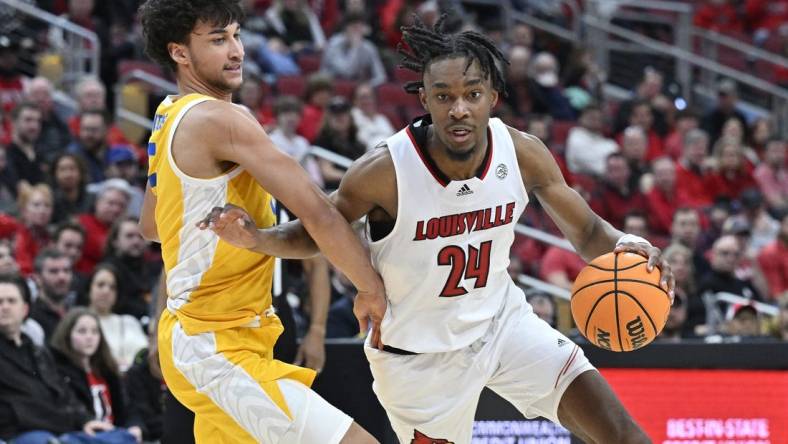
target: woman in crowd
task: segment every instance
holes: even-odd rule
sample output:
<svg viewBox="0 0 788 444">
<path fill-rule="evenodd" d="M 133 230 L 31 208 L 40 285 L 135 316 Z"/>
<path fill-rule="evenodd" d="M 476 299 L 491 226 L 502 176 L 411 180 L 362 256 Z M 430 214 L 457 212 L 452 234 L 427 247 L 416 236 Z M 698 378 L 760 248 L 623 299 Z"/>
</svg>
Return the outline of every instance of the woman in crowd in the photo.
<svg viewBox="0 0 788 444">
<path fill-rule="evenodd" d="M 126 414 L 126 400 L 121 378 L 117 365 L 102 334 L 98 317 L 87 308 L 80 307 L 70 310 L 59 324 L 51 340 L 51 346 L 58 370 L 65 382 L 95 420 L 105 422 L 107 430 L 113 430 L 112 443 L 136 443 L 141 441 L 142 431 L 136 420 L 130 421 Z M 114 428 L 127 425 L 128 428 Z"/>
<path fill-rule="evenodd" d="M 97 314 L 105 339 L 120 370 L 124 372 L 131 366 L 138 351 L 148 346 L 148 342 L 139 320 L 130 315 L 122 315 L 113 313 L 113 309 L 117 301 L 118 293 L 118 271 L 113 265 L 102 263 L 97 265 L 89 281 L 88 298 L 89 307 Z"/>
<path fill-rule="evenodd" d="M 752 175 L 752 167 L 746 162 L 742 145 L 735 137 L 720 137 L 714 146 L 714 155 L 716 167 L 716 171 L 705 178 L 706 189 L 715 194 L 715 197 L 725 197 L 736 201 L 745 189 L 758 187 Z"/>
</svg>

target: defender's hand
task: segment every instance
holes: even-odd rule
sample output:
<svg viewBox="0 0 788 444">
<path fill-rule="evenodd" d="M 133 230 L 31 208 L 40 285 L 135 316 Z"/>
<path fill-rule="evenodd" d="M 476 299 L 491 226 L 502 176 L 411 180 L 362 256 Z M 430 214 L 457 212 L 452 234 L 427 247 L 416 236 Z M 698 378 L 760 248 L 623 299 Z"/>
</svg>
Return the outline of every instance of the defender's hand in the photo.
<svg viewBox="0 0 788 444">
<path fill-rule="evenodd" d="M 614 249 L 614 253 L 629 252 L 638 254 L 648 259 L 647 269 L 650 273 L 655 266 L 661 270 L 661 275 L 660 286 L 668 293 L 672 306 L 675 296 L 675 278 L 669 265 L 663 256 L 659 248 L 643 243 L 633 243 L 629 242 L 620 244 Z"/>
<path fill-rule="evenodd" d="M 366 333 L 369 328 L 369 323 L 371 322 L 371 330 L 369 334 L 371 335 L 371 345 L 379 349 L 383 350 L 380 327 L 387 308 L 387 304 L 383 287 L 381 286 L 379 290 L 372 292 L 365 292 L 359 291 L 354 301 L 353 312 L 359 322 L 361 332 Z"/>
<path fill-rule="evenodd" d="M 313 326 L 304 337 L 298 349 L 294 364 L 296 365 L 303 366 L 314 370 L 318 373 L 322 372 L 325 362 L 325 328 L 321 331 Z"/>
<path fill-rule="evenodd" d="M 239 248 L 250 249 L 254 248 L 257 244 L 257 235 L 258 231 L 256 226 L 250 215 L 243 209 L 232 204 L 228 204 L 223 207 L 214 207 L 206 217 L 195 225 L 201 230 L 209 229 L 215 233 L 224 241 Z"/>
</svg>

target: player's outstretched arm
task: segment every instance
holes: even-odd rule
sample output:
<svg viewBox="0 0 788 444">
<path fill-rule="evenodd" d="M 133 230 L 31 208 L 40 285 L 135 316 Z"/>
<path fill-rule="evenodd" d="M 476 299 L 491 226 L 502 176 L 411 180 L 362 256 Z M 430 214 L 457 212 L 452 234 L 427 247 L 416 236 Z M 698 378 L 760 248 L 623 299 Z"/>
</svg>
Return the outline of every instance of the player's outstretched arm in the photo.
<svg viewBox="0 0 788 444">
<path fill-rule="evenodd" d="M 291 259 L 302 259 L 312 257 L 320 251 L 299 219 L 267 228 L 257 228 L 246 210 L 230 203 L 222 207 L 214 207 L 197 225 L 198 229 L 211 229 L 223 240 L 235 246 L 264 254 Z M 383 207 L 385 212 L 389 208 L 396 208 L 396 180 L 388 150 L 384 143 L 354 162 L 345 174 L 338 190 L 330 195 L 329 199 L 350 223 L 369 213 L 373 207 Z"/>
<path fill-rule="evenodd" d="M 288 259 L 306 259 L 315 256 L 319 251 L 318 247 L 298 219 L 285 223 L 266 228 L 258 228 L 246 210 L 232 204 L 228 204 L 223 207 L 215 207 L 200 221 L 195 225 L 202 230 L 209 229 L 215 233 L 224 241 L 239 248 L 244 248 L 262 254 Z"/>
<path fill-rule="evenodd" d="M 262 186 L 296 215 L 325 256 L 351 280 L 358 290 L 360 298 L 375 300 L 376 309 L 369 314 L 373 324 L 379 324 L 385 311 L 385 299 L 382 281 L 372 267 L 367 253 L 345 219 L 327 197 L 310 179 L 306 173 L 295 160 L 275 147 L 259 124 L 249 115 L 230 103 L 219 101 L 208 101 L 195 106 L 186 116 L 177 130 L 185 135 L 184 146 L 200 144 L 209 147 L 211 156 L 219 162 L 233 162 L 245 168 Z"/>
<path fill-rule="evenodd" d="M 661 256 L 661 250 L 646 243 L 616 243 L 625 235 L 593 212 L 584 199 L 566 183 L 552 155 L 541 141 L 535 137 L 510 128 L 515 144 L 519 166 L 526 190 L 534 194 L 564 235 L 572 244 L 580 256 L 588 262 L 601 255 L 614 250 L 618 252 L 627 251 L 638 253 L 649 259 L 649 267 L 659 266 L 662 270 L 662 285 L 672 295 L 674 280 L 668 264 Z"/>
</svg>

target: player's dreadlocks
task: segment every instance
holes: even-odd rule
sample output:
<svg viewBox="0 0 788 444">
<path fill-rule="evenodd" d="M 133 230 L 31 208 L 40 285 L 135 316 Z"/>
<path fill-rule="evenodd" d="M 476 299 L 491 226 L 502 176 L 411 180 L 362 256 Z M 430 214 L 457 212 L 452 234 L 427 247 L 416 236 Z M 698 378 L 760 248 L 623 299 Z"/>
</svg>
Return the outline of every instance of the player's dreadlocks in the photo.
<svg viewBox="0 0 788 444">
<path fill-rule="evenodd" d="M 407 51 L 402 44 L 398 45 L 398 52 L 404 56 L 400 66 L 413 71 L 421 73 L 425 72 L 429 64 L 438 60 L 456 57 L 465 57 L 467 61 L 465 72 L 471 66 L 474 60 L 478 62 L 485 78 L 491 78 L 492 87 L 501 94 L 505 94 L 505 81 L 504 76 L 497 62 L 509 65 L 508 60 L 491 39 L 477 32 L 471 31 L 465 31 L 454 34 L 445 34 L 443 27 L 448 15 L 443 14 L 431 30 L 416 16 L 414 25 L 403 27 L 403 40 L 410 47 L 411 51 Z M 408 93 L 416 94 L 423 85 L 423 80 L 407 82 L 403 87 Z"/>
</svg>

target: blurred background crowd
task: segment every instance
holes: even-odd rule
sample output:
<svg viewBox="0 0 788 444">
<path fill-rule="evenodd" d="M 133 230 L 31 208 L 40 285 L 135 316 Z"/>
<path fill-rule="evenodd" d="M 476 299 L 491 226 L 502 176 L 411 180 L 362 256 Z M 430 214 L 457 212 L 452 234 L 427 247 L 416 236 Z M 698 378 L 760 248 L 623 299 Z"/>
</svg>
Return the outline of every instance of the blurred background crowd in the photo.
<svg viewBox="0 0 788 444">
<path fill-rule="evenodd" d="M 401 85 L 420 76 L 398 67 L 401 28 L 417 18 L 429 24 L 449 12 L 448 30 L 477 29 L 494 39 L 510 61 L 504 69 L 508 89 L 493 113 L 510 125 L 540 138 L 553 154 L 566 179 L 601 217 L 623 231 L 645 237 L 662 248 L 677 277 L 676 299 L 660 341 L 788 341 L 788 164 L 786 158 L 786 104 L 770 106 L 788 95 L 788 0 L 720 0 L 673 2 L 690 12 L 678 26 L 657 18 L 665 11 L 641 10 L 611 18 L 611 1 L 516 0 L 508 2 L 389 0 L 244 0 L 244 83 L 234 98 L 255 115 L 278 147 L 300 161 L 315 182 L 328 191 L 337 187 L 348 164 L 424 113 L 415 96 L 405 93 Z M 171 93 L 171 75 L 146 60 L 142 52 L 136 0 L 0 0 L 0 107 L 0 325 L 6 338 L 0 348 L 2 373 L 32 372 L 44 380 L 45 401 L 19 405 L 14 390 L 24 379 L 0 382 L 0 439 L 10 439 L 22 431 L 40 428 L 59 433 L 82 430 L 90 422 L 92 433 L 118 426 L 118 442 L 160 439 L 162 385 L 144 357 L 161 264 L 159 245 L 146 243 L 137 224 L 147 175 L 147 130 L 144 124 L 164 94 Z M 561 244 L 561 235 L 534 198 L 520 222 L 531 231 L 516 237 L 509 272 L 521 284 L 538 314 L 563 331 L 572 333 L 573 325 L 565 297 L 584 262 Z M 293 311 L 292 335 L 314 341 L 360 335 L 352 310 L 354 288 L 321 257 L 303 261 L 285 261 L 279 306 Z M 595 40 L 566 38 L 586 16 L 607 17 L 610 23 L 667 46 L 661 55 L 623 50 L 601 58 Z M 731 71 L 706 77 L 687 56 L 673 55 L 683 28 L 751 49 L 750 53 L 717 50 L 710 60 Z M 75 46 L 97 55 L 83 75 L 73 76 L 67 55 Z M 97 40 L 79 40 L 73 26 L 93 33 Z M 705 58 L 704 47 L 689 39 L 692 48 Z M 32 353 L 19 353 L 19 344 L 30 342 Z M 73 393 L 53 388 L 61 378 Z M 686 91 L 703 81 L 702 94 Z M 621 43 L 607 34 L 606 45 Z M 312 312 L 329 305 L 328 315 Z"/>
</svg>

